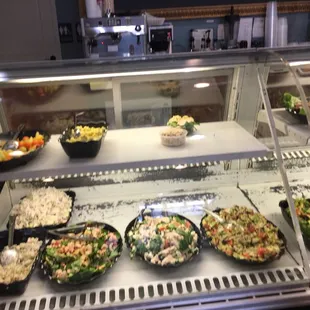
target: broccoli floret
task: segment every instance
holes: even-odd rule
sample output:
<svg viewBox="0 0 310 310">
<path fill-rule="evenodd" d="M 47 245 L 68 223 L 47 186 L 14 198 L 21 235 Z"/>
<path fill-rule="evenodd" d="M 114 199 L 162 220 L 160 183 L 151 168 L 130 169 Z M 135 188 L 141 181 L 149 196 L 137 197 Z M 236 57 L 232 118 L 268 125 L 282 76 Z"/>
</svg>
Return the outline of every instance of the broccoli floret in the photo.
<svg viewBox="0 0 310 310">
<path fill-rule="evenodd" d="M 155 236 L 152 240 L 151 238 L 150 244 L 150 248 L 149 246 L 150 251 L 154 254 L 156 254 L 161 251 L 162 240 L 160 236 L 159 235 Z"/>
</svg>

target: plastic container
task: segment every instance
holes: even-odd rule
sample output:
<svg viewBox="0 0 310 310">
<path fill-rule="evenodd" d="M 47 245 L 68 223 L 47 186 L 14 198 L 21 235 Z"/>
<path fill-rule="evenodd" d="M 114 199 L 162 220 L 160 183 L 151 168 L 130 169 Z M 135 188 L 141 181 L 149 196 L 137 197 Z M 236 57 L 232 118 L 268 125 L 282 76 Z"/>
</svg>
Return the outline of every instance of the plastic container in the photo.
<svg viewBox="0 0 310 310">
<path fill-rule="evenodd" d="M 20 281 L 16 281 L 12 283 L 8 284 L 0 283 L 0 296 L 9 295 L 20 295 L 24 293 L 25 292 L 31 277 L 40 258 L 43 249 L 43 245 L 42 245 L 34 261 L 31 269 L 28 275 L 24 280 Z M 8 239 L 8 233 L 7 231 L 3 231 L 1 232 L 0 233 L 0 250 L 1 252 L 6 245 L 7 247 Z M 14 232 L 14 244 L 17 245 L 23 242 L 26 242 L 28 238 L 21 233 L 17 232 Z M 38 238 L 41 240 L 43 239 Z"/>
<path fill-rule="evenodd" d="M 24 238 L 33 237 L 40 238 L 38 239 L 43 240 L 46 238 L 48 230 L 57 229 L 65 227 L 68 223 L 71 217 L 74 204 L 76 196 L 76 193 L 73 191 L 65 191 L 65 194 L 69 196 L 72 200 L 71 212 L 70 213 L 66 222 L 59 224 L 52 225 L 46 226 L 42 226 L 30 228 L 15 229 L 15 233 L 22 235 Z M 7 227 L 8 229 L 8 225 L 7 223 Z"/>
<path fill-rule="evenodd" d="M 102 276 L 110 269 L 115 265 L 122 253 L 123 247 L 123 241 L 119 232 L 112 226 L 105 223 L 95 222 L 82 222 L 84 223 L 79 223 L 71 227 L 69 226 L 67 229 L 59 231 L 62 234 L 74 233 L 75 234 L 82 232 L 85 228 L 75 228 L 75 226 L 81 226 L 94 227 L 101 226 L 108 231 L 116 233 L 119 235 L 118 244 L 118 255 L 113 258 L 113 263 L 110 267 L 103 270 L 104 271 L 95 272 L 91 274 L 87 274 L 83 277 L 77 281 L 66 281 L 62 282 L 58 280 L 52 278 L 53 271 L 52 270 L 46 261 L 45 256 L 45 250 L 48 245 L 53 241 L 51 240 L 56 240 L 61 239 L 61 237 L 57 237 L 53 235 L 49 235 L 50 239 L 44 248 L 42 257 L 40 261 L 40 267 L 45 275 L 52 281 L 60 285 L 68 286 L 70 285 L 75 286 L 89 283 Z M 54 231 L 57 232 L 57 230 Z"/>
<path fill-rule="evenodd" d="M 24 136 L 33 137 L 37 134 L 35 133 L 38 132 L 44 136 L 44 144 L 35 150 L 25 155 L 20 157 L 12 158 L 11 160 L 0 162 L 0 172 L 5 171 L 13 169 L 19 166 L 24 165 L 26 164 L 37 156 L 50 140 L 50 134 L 41 130 L 23 130 L 17 138 L 21 140 Z M 0 140 L 8 140 L 12 138 L 14 136 L 15 132 L 8 132 L 4 133 L 0 133 Z"/>
<path fill-rule="evenodd" d="M 144 256 L 136 256 L 138 257 L 143 261 L 144 261 L 149 264 L 155 266 L 162 268 L 166 268 L 177 267 L 181 266 L 189 262 L 195 257 L 199 255 L 203 245 L 203 241 L 200 230 L 199 229 L 192 221 L 185 217 L 179 214 L 166 211 L 158 210 L 152 210 L 152 217 L 157 217 L 155 218 L 164 217 L 171 217 L 176 216 L 183 220 L 185 220 L 189 222 L 194 230 L 198 237 L 197 242 L 197 246 L 198 250 L 197 253 L 193 254 L 189 259 L 181 263 L 179 262 L 175 264 L 171 264 L 163 266 L 156 264 L 153 263 L 145 259 Z M 124 237 L 126 245 L 129 251 L 131 251 L 131 247 L 129 237 L 128 235 L 130 231 L 134 228 L 136 224 L 139 219 L 135 218 L 128 224 L 128 225 L 125 231 L 125 237 Z"/>
<path fill-rule="evenodd" d="M 106 135 L 106 131 L 101 138 L 102 139 L 86 142 L 78 142 L 70 143 L 65 141 L 70 137 L 71 133 L 71 130 L 75 127 L 71 127 L 67 128 L 60 138 L 59 141 L 61 144 L 65 152 L 68 156 L 69 157 L 73 159 L 82 158 L 93 158 L 97 156 L 101 148 L 102 141 L 105 137 Z M 107 127 L 105 122 L 100 122 L 102 123 L 79 123 L 78 125 L 98 128 L 99 127 Z"/>
<path fill-rule="evenodd" d="M 278 32 L 277 36 L 278 44 L 279 47 L 286 47 L 288 43 L 288 22 L 286 17 L 282 17 L 278 19 Z"/>
<path fill-rule="evenodd" d="M 164 130 L 160 133 L 161 139 L 161 143 L 165 146 L 172 147 L 176 147 L 184 145 L 186 141 L 186 137 L 188 133 L 186 130 L 178 128 L 166 128 L 168 129 Z M 181 131 L 181 135 L 179 134 Z"/>
<path fill-rule="evenodd" d="M 256 261 L 239 258 L 232 256 L 229 255 L 224 252 L 212 243 L 212 238 L 207 236 L 207 232 L 203 225 L 203 220 L 210 215 L 206 215 L 201 219 L 200 228 L 202 233 L 202 237 L 208 242 L 210 246 L 220 253 L 234 261 L 247 265 L 262 265 L 270 263 L 274 261 L 278 260 L 284 255 L 287 243 L 285 236 L 279 228 L 270 221 L 268 219 L 267 222 L 278 228 L 278 238 L 282 240 L 283 241 L 283 245 L 280 252 L 278 256 L 273 258 L 270 258 L 264 261 Z M 221 209 L 217 209 L 212 212 L 218 213 L 222 210 Z"/>
<path fill-rule="evenodd" d="M 102 17 L 103 1 L 104 0 L 85 0 L 86 9 L 86 13 L 88 18 L 100 18 Z"/>
<path fill-rule="evenodd" d="M 267 3 L 267 7 L 265 25 L 265 47 L 276 47 L 278 42 L 277 39 L 278 16 L 277 9 L 277 1 L 271 1 Z"/>
</svg>

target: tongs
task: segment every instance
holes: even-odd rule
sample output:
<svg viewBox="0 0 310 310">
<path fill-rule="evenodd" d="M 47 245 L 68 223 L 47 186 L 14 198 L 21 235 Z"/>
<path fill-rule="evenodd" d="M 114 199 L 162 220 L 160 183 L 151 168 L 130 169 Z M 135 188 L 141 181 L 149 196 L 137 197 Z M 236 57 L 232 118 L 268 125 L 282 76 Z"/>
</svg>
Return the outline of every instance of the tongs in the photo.
<svg viewBox="0 0 310 310">
<path fill-rule="evenodd" d="M 95 227 L 102 226 L 103 226 L 102 223 L 94 222 L 87 222 L 83 224 L 79 224 L 68 227 L 58 229 L 54 230 L 49 230 L 48 233 L 52 235 L 57 236 L 62 238 L 67 239 L 78 241 L 84 241 L 91 242 L 96 240 L 96 238 L 92 237 L 86 237 L 83 235 L 87 228 L 97 226 Z M 74 236 L 68 235 L 68 231 L 72 230 L 76 230 L 77 229 L 82 229 L 81 234 L 80 236 Z"/>
</svg>

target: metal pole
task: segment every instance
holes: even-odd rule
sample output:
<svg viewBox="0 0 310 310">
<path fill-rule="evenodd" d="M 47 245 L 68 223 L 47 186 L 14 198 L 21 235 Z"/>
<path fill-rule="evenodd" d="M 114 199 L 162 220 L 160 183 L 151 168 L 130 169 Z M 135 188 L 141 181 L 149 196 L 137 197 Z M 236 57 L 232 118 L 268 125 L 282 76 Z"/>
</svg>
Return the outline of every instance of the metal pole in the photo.
<svg viewBox="0 0 310 310">
<path fill-rule="evenodd" d="M 270 102 L 265 82 L 257 66 L 257 75 L 262 99 L 267 113 L 269 126 L 274 143 L 275 150 L 282 179 L 286 194 L 287 200 L 289 205 L 291 216 L 301 255 L 305 271 L 309 279 L 310 277 L 310 271 L 307 253 L 304 243 L 300 227 L 295 208 L 291 190 L 289 184 L 283 160 L 280 146 L 279 141 L 277 136 L 275 122 L 273 116 Z"/>
</svg>

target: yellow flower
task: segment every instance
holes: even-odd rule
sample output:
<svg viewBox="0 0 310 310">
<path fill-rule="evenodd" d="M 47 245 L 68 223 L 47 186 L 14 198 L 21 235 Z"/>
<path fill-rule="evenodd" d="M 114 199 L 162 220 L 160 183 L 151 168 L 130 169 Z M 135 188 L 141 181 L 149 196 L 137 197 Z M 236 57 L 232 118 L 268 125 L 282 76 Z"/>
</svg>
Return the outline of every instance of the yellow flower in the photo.
<svg viewBox="0 0 310 310">
<path fill-rule="evenodd" d="M 173 122 L 178 122 L 181 118 L 181 116 L 177 115 L 173 116 L 173 117 L 169 119 L 168 123 Z"/>
</svg>

